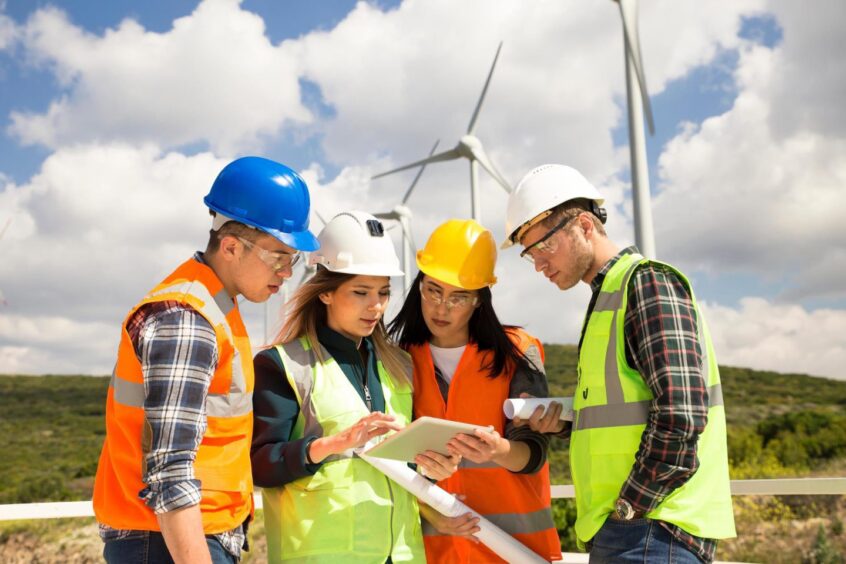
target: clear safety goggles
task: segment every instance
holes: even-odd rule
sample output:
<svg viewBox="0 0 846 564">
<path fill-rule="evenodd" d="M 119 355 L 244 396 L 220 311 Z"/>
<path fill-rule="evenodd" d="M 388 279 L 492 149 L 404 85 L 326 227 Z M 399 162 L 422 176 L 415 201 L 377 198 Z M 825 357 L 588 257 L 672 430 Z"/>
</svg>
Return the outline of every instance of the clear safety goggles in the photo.
<svg viewBox="0 0 846 564">
<path fill-rule="evenodd" d="M 557 251 L 559 246 L 559 240 L 551 238 L 558 232 L 582 214 L 578 214 L 575 216 L 566 218 L 552 228 L 540 239 L 527 247 L 520 253 L 520 257 L 534 264 L 537 259 L 549 256 Z"/>
<path fill-rule="evenodd" d="M 478 296 L 469 294 L 450 295 L 448 298 L 444 299 L 440 289 L 427 285 L 421 281 L 419 287 L 422 298 L 426 301 L 438 306 L 444 303 L 449 311 L 454 308 L 461 309 L 474 306 L 478 303 Z"/>
<path fill-rule="evenodd" d="M 236 237 L 239 241 L 251 250 L 255 252 L 259 259 L 272 269 L 274 273 L 293 267 L 299 260 L 301 256 L 300 252 L 289 253 L 278 251 L 271 251 L 264 248 L 255 243 L 241 237 Z"/>
</svg>

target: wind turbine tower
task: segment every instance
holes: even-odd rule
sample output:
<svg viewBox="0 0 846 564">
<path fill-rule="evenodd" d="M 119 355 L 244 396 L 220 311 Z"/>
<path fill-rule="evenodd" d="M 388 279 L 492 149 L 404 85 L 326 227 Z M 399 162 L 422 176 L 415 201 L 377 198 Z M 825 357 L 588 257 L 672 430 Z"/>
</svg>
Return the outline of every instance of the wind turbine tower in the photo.
<svg viewBox="0 0 846 564">
<path fill-rule="evenodd" d="M 650 135 L 654 135 L 654 122 L 643 67 L 638 30 L 638 0 L 612 0 L 619 5 L 623 28 L 627 95 L 628 124 L 635 238 L 636 245 L 642 254 L 649 258 L 656 258 L 646 146 L 644 128 L 644 113 L 646 117 Z"/>
</svg>

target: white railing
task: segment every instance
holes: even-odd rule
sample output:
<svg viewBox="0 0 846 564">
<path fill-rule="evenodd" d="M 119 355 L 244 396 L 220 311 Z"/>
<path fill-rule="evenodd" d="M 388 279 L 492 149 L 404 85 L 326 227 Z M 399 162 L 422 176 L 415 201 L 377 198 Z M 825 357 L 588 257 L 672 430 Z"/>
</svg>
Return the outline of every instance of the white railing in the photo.
<svg viewBox="0 0 846 564">
<path fill-rule="evenodd" d="M 834 477 L 832 478 L 804 478 L 736 480 L 731 481 L 731 491 L 733 495 L 846 495 L 846 478 Z M 0 521 L 85 517 L 90 517 L 94 515 L 91 501 L 70 502 L 33 503 L 0 505 Z M 555 499 L 575 497 L 574 485 L 552 485 L 551 490 L 551 497 Z M 255 500 L 257 509 L 262 509 L 262 498 L 257 493 Z"/>
</svg>

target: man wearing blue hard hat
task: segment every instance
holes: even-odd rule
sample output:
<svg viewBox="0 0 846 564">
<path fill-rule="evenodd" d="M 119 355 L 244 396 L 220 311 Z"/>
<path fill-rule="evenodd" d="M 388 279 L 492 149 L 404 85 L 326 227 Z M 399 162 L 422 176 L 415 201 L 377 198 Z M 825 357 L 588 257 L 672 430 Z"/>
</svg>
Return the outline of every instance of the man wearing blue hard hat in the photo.
<svg viewBox="0 0 846 564">
<path fill-rule="evenodd" d="M 238 294 L 253 302 L 265 302 L 288 278 L 302 251 L 315 251 L 320 244 L 308 229 L 310 200 L 306 184 L 296 172 L 281 164 L 257 156 L 234 160 L 221 171 L 204 200 L 213 218 L 208 245 L 159 283 L 129 312 L 122 327 L 121 340 L 106 403 L 106 437 L 98 465 L 93 500 L 107 562 L 237 562 L 246 546 L 246 527 L 253 514 L 252 482 L 249 453 L 252 431 L 253 362 L 249 339 L 236 302 Z"/>
</svg>

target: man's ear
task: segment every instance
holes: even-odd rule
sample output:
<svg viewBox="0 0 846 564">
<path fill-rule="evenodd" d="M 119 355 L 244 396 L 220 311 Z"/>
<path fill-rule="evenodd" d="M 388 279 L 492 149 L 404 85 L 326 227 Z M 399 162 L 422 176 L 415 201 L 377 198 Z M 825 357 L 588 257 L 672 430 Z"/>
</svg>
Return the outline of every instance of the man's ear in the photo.
<svg viewBox="0 0 846 564">
<path fill-rule="evenodd" d="M 238 257 L 239 249 L 241 244 L 234 235 L 224 235 L 219 242 L 219 248 L 217 254 L 223 258 L 224 260 L 231 261 Z"/>
<path fill-rule="evenodd" d="M 331 305 L 333 301 L 334 296 L 334 292 L 323 292 L 318 295 L 318 296 L 322 303 L 326 305 Z"/>
<path fill-rule="evenodd" d="M 595 232 L 595 226 L 593 222 L 588 215 L 588 211 L 580 214 L 577 220 L 582 230 L 583 230 L 585 239 L 591 239 Z"/>
</svg>

